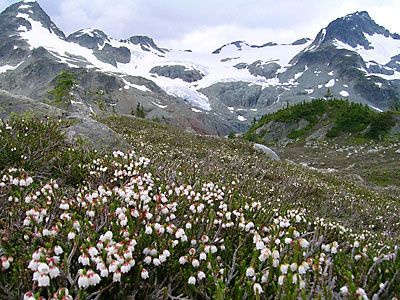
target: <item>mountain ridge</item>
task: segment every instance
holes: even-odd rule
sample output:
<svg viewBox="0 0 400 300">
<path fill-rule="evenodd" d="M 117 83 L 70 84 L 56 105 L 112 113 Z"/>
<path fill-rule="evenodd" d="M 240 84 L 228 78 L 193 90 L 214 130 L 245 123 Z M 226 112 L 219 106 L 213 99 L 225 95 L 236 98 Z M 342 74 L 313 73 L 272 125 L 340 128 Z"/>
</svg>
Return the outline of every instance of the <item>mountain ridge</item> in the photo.
<svg viewBox="0 0 400 300">
<path fill-rule="evenodd" d="M 41 100 L 47 97 L 44 91 L 50 89 L 58 70 L 67 69 L 78 73 L 87 72 L 100 72 L 114 78 L 113 88 L 106 91 L 108 101 L 105 109 L 126 115 L 140 102 L 144 105 L 147 115 L 167 120 L 173 124 L 183 116 L 188 119 L 189 128 L 202 132 L 222 135 L 246 130 L 253 119 L 280 108 L 288 102 L 295 103 L 322 97 L 329 87 L 336 96 L 347 97 L 353 101 L 363 103 L 386 110 L 400 97 L 400 37 L 375 23 L 366 12 L 356 12 L 330 22 L 313 40 L 302 38 L 286 45 L 270 42 L 259 45 L 252 45 L 242 40 L 226 44 L 209 54 L 202 54 L 194 50 L 188 51 L 162 48 L 149 36 L 133 36 L 120 40 L 114 39 L 99 29 L 82 29 L 66 36 L 52 21 L 36 1 L 30 2 L 23 1 L 12 5 L 0 14 L 0 25 L 6 29 L 0 35 L 0 88 Z M 48 74 L 32 72 L 41 78 L 31 80 L 40 85 L 35 88 L 21 81 L 28 79 L 25 72 L 33 68 L 47 69 Z M 134 83 L 143 81 L 138 78 L 144 78 L 158 87 L 154 89 Z M 96 108 L 92 98 L 82 96 L 85 105 Z M 93 82 L 90 87 L 100 87 L 100 83 Z"/>
</svg>

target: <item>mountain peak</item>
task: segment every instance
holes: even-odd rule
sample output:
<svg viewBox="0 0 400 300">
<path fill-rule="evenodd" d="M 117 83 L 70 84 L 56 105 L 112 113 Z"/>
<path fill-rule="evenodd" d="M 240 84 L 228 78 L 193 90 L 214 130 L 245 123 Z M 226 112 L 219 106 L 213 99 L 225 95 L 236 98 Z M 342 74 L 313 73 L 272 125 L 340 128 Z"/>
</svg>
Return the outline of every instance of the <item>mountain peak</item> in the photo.
<svg viewBox="0 0 400 300">
<path fill-rule="evenodd" d="M 69 35 L 67 38 L 68 41 L 77 43 L 82 46 L 91 49 L 96 49 L 96 50 L 106 42 L 109 42 L 110 40 L 106 34 L 102 31 L 98 29 L 89 28 L 87 29 L 82 29 L 75 32 Z"/>
<path fill-rule="evenodd" d="M 38 2 L 30 0 L 25 0 L 16 3 L 10 6 L 3 11 L 0 15 L 0 22 L 1 28 L 5 28 L 8 34 L 12 34 L 12 32 L 19 32 L 21 26 L 26 27 L 26 30 L 31 30 L 34 22 L 39 22 L 42 27 L 46 28 L 50 32 L 56 34 L 59 38 L 65 39 L 64 33 L 57 27 L 46 13 L 41 7 Z"/>
<path fill-rule="evenodd" d="M 165 49 L 163 49 L 157 46 L 153 39 L 147 36 L 140 35 L 136 35 L 131 37 L 126 41 L 124 42 L 129 42 L 135 45 L 140 45 L 143 51 L 151 51 L 151 49 L 157 50 L 158 52 L 165 53 Z"/>
<path fill-rule="evenodd" d="M 361 12 L 356 12 L 337 19 L 330 23 L 326 28 L 326 32 L 325 39 L 329 40 L 333 40 L 335 39 L 351 46 L 352 47 L 362 46 L 366 49 L 370 49 L 370 44 L 367 38 L 366 40 L 366 35 L 370 36 L 376 34 L 382 35 L 386 37 L 392 36 L 392 34 L 385 28 L 377 24 L 370 16 L 368 12 L 364 11 L 359 11 Z"/>
<path fill-rule="evenodd" d="M 338 18 L 330 23 L 328 26 L 320 31 L 313 42 L 308 48 L 308 51 L 314 51 L 321 46 L 338 42 L 341 42 L 353 48 L 360 46 L 367 50 L 372 48 L 370 41 L 368 40 L 368 36 L 379 35 L 386 37 L 390 37 L 394 39 L 400 39 L 399 35 L 390 33 L 387 29 L 379 25 L 372 19 L 367 11 L 357 11 L 357 12 L 349 14 L 343 17 Z"/>
</svg>

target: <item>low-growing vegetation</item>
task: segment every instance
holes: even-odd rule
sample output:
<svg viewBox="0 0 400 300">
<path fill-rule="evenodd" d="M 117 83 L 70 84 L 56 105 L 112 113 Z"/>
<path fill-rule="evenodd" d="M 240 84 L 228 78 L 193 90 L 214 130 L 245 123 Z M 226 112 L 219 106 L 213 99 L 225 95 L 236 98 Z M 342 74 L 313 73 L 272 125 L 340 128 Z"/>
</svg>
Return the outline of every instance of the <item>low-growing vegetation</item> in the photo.
<svg viewBox="0 0 400 300">
<path fill-rule="evenodd" d="M 330 139 L 350 133 L 357 137 L 363 137 L 367 139 L 383 140 L 395 123 L 395 116 L 397 112 L 391 111 L 380 113 L 365 105 L 355 103 L 339 99 L 332 99 L 328 100 L 322 99 L 318 99 L 308 102 L 303 102 L 264 116 L 249 129 L 245 136 L 249 140 L 262 142 L 264 131 L 258 132 L 257 130 L 266 124 L 273 121 L 287 123 L 295 123 L 304 120 L 308 122 L 307 127 L 291 132 L 287 138 L 295 139 L 304 138 L 316 128 L 326 125 L 332 125 L 326 135 Z"/>
<path fill-rule="evenodd" d="M 100 153 L 65 144 L 60 128 L 64 124 L 58 121 L 15 118 L 0 124 L 0 261 L 0 297 L 7 299 L 152 299 L 326 299 L 386 299 L 400 295 L 400 260 L 397 247 L 400 229 L 398 200 L 386 195 L 380 195 L 330 175 L 309 171 L 288 163 L 268 161 L 262 154 L 255 153 L 250 144 L 238 139 L 223 139 L 193 135 L 168 126 L 131 117 L 112 117 L 102 121 L 123 135 L 136 152 Z"/>
</svg>

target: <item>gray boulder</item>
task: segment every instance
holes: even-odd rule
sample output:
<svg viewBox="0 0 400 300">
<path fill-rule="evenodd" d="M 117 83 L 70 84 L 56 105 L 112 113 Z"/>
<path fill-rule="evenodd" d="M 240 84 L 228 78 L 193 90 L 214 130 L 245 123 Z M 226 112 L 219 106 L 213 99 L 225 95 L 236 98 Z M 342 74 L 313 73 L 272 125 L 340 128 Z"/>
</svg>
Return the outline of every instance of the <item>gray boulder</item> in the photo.
<svg viewBox="0 0 400 300">
<path fill-rule="evenodd" d="M 255 143 L 253 146 L 254 149 L 258 152 L 263 153 L 270 159 L 276 161 L 280 161 L 280 157 L 271 149 L 268 147 L 264 145 Z"/>
</svg>

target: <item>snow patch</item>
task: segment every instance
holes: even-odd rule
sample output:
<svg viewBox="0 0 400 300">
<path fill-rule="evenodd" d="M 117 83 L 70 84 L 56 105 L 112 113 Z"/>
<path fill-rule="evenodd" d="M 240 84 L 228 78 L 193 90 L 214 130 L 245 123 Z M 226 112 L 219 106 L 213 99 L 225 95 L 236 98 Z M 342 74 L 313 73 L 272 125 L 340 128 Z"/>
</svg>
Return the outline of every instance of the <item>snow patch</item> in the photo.
<svg viewBox="0 0 400 300">
<path fill-rule="evenodd" d="M 247 119 L 242 116 L 238 116 L 237 119 L 242 122 L 246 121 Z"/>
<path fill-rule="evenodd" d="M 0 73 L 4 73 L 10 70 L 14 70 L 20 66 L 23 62 L 20 63 L 15 66 L 7 65 L 0 66 Z"/>
<path fill-rule="evenodd" d="M 379 112 L 383 112 L 384 111 L 374 106 L 370 105 L 369 106 L 369 107 Z"/>
<path fill-rule="evenodd" d="M 314 92 L 314 89 L 305 89 L 305 90 L 309 96 L 311 94 Z"/>
<path fill-rule="evenodd" d="M 201 113 L 202 111 L 192 107 L 191 109 L 192 111 L 197 113 Z"/>
<path fill-rule="evenodd" d="M 156 103 L 153 101 L 152 102 L 153 104 L 162 109 L 168 108 L 167 107 L 167 105 L 163 105 Z"/>
<path fill-rule="evenodd" d="M 332 79 L 328 81 L 329 82 L 325 84 L 325 87 L 329 87 L 327 88 L 332 87 L 335 85 L 335 79 Z"/>
<path fill-rule="evenodd" d="M 347 91 L 343 90 L 339 93 L 342 97 L 348 97 L 349 95 L 349 93 Z"/>
</svg>

